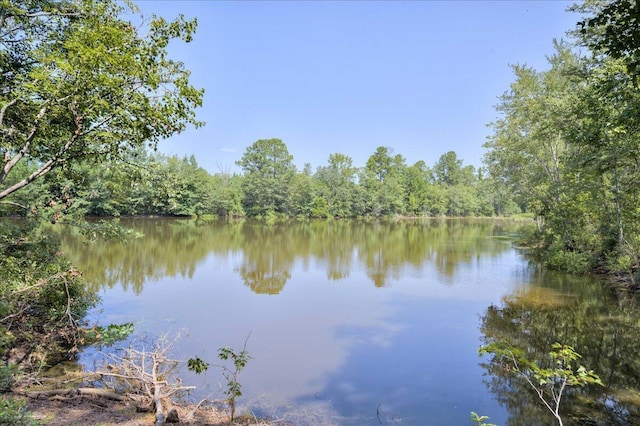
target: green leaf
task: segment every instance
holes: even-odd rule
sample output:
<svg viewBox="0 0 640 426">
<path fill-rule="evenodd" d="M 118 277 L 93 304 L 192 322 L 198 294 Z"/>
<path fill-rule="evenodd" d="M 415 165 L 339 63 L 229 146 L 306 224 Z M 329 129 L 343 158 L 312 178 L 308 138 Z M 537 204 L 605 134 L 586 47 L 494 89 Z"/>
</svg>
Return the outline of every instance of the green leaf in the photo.
<svg viewBox="0 0 640 426">
<path fill-rule="evenodd" d="M 209 364 L 198 357 L 196 356 L 195 358 L 191 358 L 189 359 L 187 364 L 188 368 L 189 371 L 193 371 L 197 374 L 201 374 L 203 372 L 207 371 L 209 367 Z"/>
</svg>

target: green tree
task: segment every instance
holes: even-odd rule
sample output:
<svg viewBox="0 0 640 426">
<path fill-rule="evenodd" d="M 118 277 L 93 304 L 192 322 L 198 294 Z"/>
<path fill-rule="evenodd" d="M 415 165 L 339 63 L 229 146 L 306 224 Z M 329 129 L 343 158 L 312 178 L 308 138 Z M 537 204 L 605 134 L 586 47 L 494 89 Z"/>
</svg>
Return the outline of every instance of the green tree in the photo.
<svg viewBox="0 0 640 426">
<path fill-rule="evenodd" d="M 174 156 L 170 156 L 162 159 L 161 163 L 164 167 L 164 179 L 162 183 L 166 193 L 166 209 L 165 214 L 180 216 L 198 216 L 210 211 L 211 205 L 210 176 L 207 171 L 198 166 L 197 162 L 194 156 L 181 158 Z"/>
<path fill-rule="evenodd" d="M 212 199 L 211 212 L 223 218 L 244 215 L 242 204 L 243 193 L 242 192 L 242 183 L 243 177 L 237 174 L 221 173 L 217 173 L 212 178 L 211 183 Z"/>
<path fill-rule="evenodd" d="M 111 164 L 107 167 L 97 167 L 97 165 L 90 162 L 84 162 L 76 167 L 78 178 L 83 180 L 82 187 L 78 192 L 75 204 L 81 204 L 84 208 L 87 214 L 99 216 L 119 216 L 120 214 L 135 213 L 130 210 L 131 206 L 130 198 L 131 194 L 130 188 L 136 173 L 132 173 L 131 166 Z"/>
<path fill-rule="evenodd" d="M 576 89 L 577 79 L 570 76 L 567 71 L 575 66 L 577 59 L 567 46 L 556 42 L 556 54 L 550 57 L 551 69 L 545 72 L 538 72 L 529 67 L 517 65 L 513 67 L 517 79 L 511 86 L 511 90 L 502 96 L 496 109 L 503 116 L 493 124 L 494 132 L 485 145 L 489 150 L 485 158 L 490 173 L 494 176 L 499 177 L 509 184 L 512 191 L 526 200 L 528 209 L 541 216 L 556 210 L 561 200 L 562 190 L 561 186 L 564 167 L 563 159 L 567 152 L 565 125 L 567 115 L 573 100 L 572 94 Z"/>
<path fill-rule="evenodd" d="M 245 211 L 251 216 L 264 215 L 271 213 L 289 214 L 289 193 L 292 181 L 295 176 L 295 167 L 292 162 L 293 156 L 289 154 L 287 147 L 280 139 L 262 139 L 249 146 L 240 160 L 236 162 L 244 171 L 243 189 L 244 193 L 243 204 Z"/>
<path fill-rule="evenodd" d="M 515 66 L 516 80 L 512 85 L 510 91 L 503 96 L 497 108 L 502 114 L 502 118 L 493 124 L 494 133 L 485 145 L 490 150 L 484 159 L 493 178 L 505 183 L 520 201 L 525 209 L 536 215 L 540 240 L 550 253 L 557 253 L 562 259 L 552 262 L 557 268 L 565 264 L 575 271 L 587 269 L 591 266 L 600 243 L 597 239 L 600 221 L 591 214 L 598 206 L 597 186 L 592 178 L 586 178 L 584 171 L 574 166 L 573 161 L 580 152 L 569 139 L 578 127 L 575 106 L 585 89 L 584 79 L 579 73 L 584 64 L 565 43 L 555 42 L 556 53 L 548 58 L 551 68 L 541 73 L 529 67 Z"/>
<path fill-rule="evenodd" d="M 427 202 L 429 214 L 432 216 L 442 216 L 447 214 L 448 204 L 448 198 L 447 191 L 445 187 L 439 183 L 432 183 L 429 188 L 427 195 Z"/>
<path fill-rule="evenodd" d="M 149 22 L 132 22 L 123 18 L 126 11 L 138 12 L 129 2 L 124 8 L 112 0 L 0 0 L 0 173 L 0 203 L 18 204 L 46 199 L 29 210 L 37 217 L 45 217 L 42 210 L 48 210 L 49 219 L 56 221 L 62 213 L 73 209 L 75 197 L 82 193 L 88 165 L 119 167 L 122 159 L 147 147 L 155 148 L 158 142 L 191 125 L 199 126 L 194 110 L 201 105 L 203 92 L 189 84 L 189 73 L 181 63 L 169 58 L 166 47 L 174 39 L 190 42 L 197 23 L 181 17 L 170 22 L 154 16 Z M 82 281 L 82 275 L 59 254 L 57 241 L 30 225 L 24 229 L 0 229 L 0 300 L 0 357 L 9 358 L 17 345 L 22 359 L 52 361 L 61 351 L 72 357 L 83 340 L 81 318 L 96 301 Z M 100 201 L 115 208 L 106 190 Z"/>
<path fill-rule="evenodd" d="M 605 55 L 615 59 L 623 59 L 636 79 L 640 62 L 640 28 L 637 23 L 640 15 L 640 4 L 635 0 L 587 0 L 581 4 L 573 6 L 572 10 L 589 15 L 577 23 L 575 34 L 582 43 L 596 53 Z"/>
<path fill-rule="evenodd" d="M 427 214 L 429 210 L 428 196 L 430 183 L 429 183 L 432 173 L 424 161 L 420 160 L 411 166 L 406 168 L 404 176 L 407 197 L 405 201 L 406 209 L 407 213 L 417 216 Z"/>
<path fill-rule="evenodd" d="M 79 171 L 76 181 L 82 180 L 78 194 L 79 202 L 84 204 L 89 214 L 99 215 L 146 214 L 184 216 L 202 215 L 213 210 L 212 191 L 213 180 L 207 171 L 198 166 L 194 156 L 180 158 L 156 154 L 150 156 L 144 155 L 135 159 L 135 163 L 125 160 L 119 160 L 109 163 L 109 167 L 97 167 L 92 163 L 83 163 L 73 169 Z"/>
<path fill-rule="evenodd" d="M 485 177 L 483 168 L 481 168 L 479 173 L 478 192 L 481 212 L 485 216 L 497 215 L 498 216 L 509 216 L 521 213 L 521 209 L 516 201 L 514 196 L 505 183 L 497 176 L 489 175 Z"/>
<path fill-rule="evenodd" d="M 637 209 L 640 196 L 636 177 L 640 171 L 639 117 L 640 105 L 635 73 L 631 70 L 626 57 L 608 57 L 605 50 L 596 49 L 592 58 L 580 58 L 564 43 L 555 43 L 556 53 L 548 59 L 551 67 L 548 71 L 539 72 L 527 67 L 515 67 L 517 80 L 498 106 L 504 116 L 494 124 L 495 132 L 486 145 L 490 150 L 485 158 L 492 178 L 511 189 L 519 203 L 538 217 L 538 233 L 535 238 L 546 265 L 575 272 L 599 269 L 625 273 L 634 284 L 640 260 L 640 214 Z M 584 37 L 601 37 L 595 29 Z M 605 32 L 617 27 L 605 25 L 599 29 Z M 592 7 L 601 3 L 588 2 Z M 625 2 L 613 2 L 620 6 Z"/>
<path fill-rule="evenodd" d="M 327 202 L 325 198 L 321 196 L 317 196 L 319 197 L 314 198 L 313 203 L 311 209 L 311 217 L 318 218 L 328 218 L 330 215 L 329 207 Z"/>
<path fill-rule="evenodd" d="M 436 181 L 448 186 L 455 185 L 461 183 L 462 176 L 462 160 L 457 158 L 457 154 L 453 151 L 449 151 L 441 156 L 438 161 L 434 164 L 433 169 Z"/>
<path fill-rule="evenodd" d="M 291 215 L 308 218 L 312 216 L 321 217 L 313 214 L 314 207 L 317 201 L 317 195 L 318 191 L 316 185 L 317 181 L 312 177 L 311 166 L 308 162 L 301 173 L 296 173 L 294 177 L 291 181 L 289 207 L 288 209 Z"/>
<path fill-rule="evenodd" d="M 368 159 L 365 167 L 361 171 L 360 181 L 362 186 L 365 190 L 367 205 L 368 203 L 367 213 L 376 216 L 385 216 L 404 213 L 405 207 L 405 190 L 403 177 L 406 166 L 404 158 L 400 155 L 392 156 L 392 150 L 387 147 L 378 147 L 374 153 Z"/>
<path fill-rule="evenodd" d="M 246 349 L 246 340 L 242 351 L 236 353 L 232 348 L 226 347 L 220 348 L 218 352 L 218 358 L 224 361 L 231 361 L 233 365 L 232 369 L 224 367 L 223 374 L 227 381 L 227 387 L 224 392 L 227 397 L 227 401 L 230 407 L 230 424 L 234 423 L 236 408 L 236 401 L 242 394 L 241 389 L 241 385 L 238 380 L 238 377 L 241 371 L 245 368 L 251 357 Z"/>
<path fill-rule="evenodd" d="M 3 283 L 0 289 L 0 364 L 10 360 L 19 360 L 23 369 L 39 368 L 43 365 L 49 365 L 74 356 L 83 342 L 82 321 L 88 309 L 96 304 L 97 296 L 84 285 L 82 274 L 57 252 L 58 248 L 57 241 L 53 235 L 31 229 L 26 236 L 23 228 L 14 223 L 5 221 L 0 226 L 0 279 Z"/>
<path fill-rule="evenodd" d="M 560 426 L 564 424 L 563 420 L 560 414 L 560 404 L 568 389 L 575 386 L 582 387 L 592 383 L 604 386 L 599 376 L 592 370 L 587 370 L 583 365 L 576 365 L 581 356 L 570 345 L 563 345 L 556 342 L 552 346 L 552 350 L 548 355 L 550 359 L 550 365 L 542 367 L 534 360 L 529 359 L 525 352 L 506 343 L 498 341 L 489 344 L 480 348 L 479 354 L 491 354 L 494 358 L 491 362 L 499 362 L 508 370 L 524 378 L 527 383 L 536 393 L 543 404 L 552 414 Z"/>
<path fill-rule="evenodd" d="M 37 200 L 44 200 L 48 198 L 47 186 L 42 179 L 34 182 L 20 191 L 13 194 L 10 201 L 6 199 L 0 202 L 0 214 L 9 214 L 14 215 L 16 214 L 24 216 L 28 214 L 31 208 L 35 205 Z M 10 186 L 27 177 L 37 169 L 38 165 L 35 161 L 28 159 L 16 164 L 11 175 L 6 178 L 5 185 Z"/>
<path fill-rule="evenodd" d="M 575 179 L 585 188 L 584 192 L 590 194 L 594 202 L 586 211 L 599 225 L 600 242 L 599 250 L 612 260 L 607 269 L 628 269 L 640 261 L 640 213 L 637 208 L 640 198 L 640 189 L 637 184 L 637 177 L 640 172 L 640 137 L 638 112 L 640 108 L 640 95 L 637 90 L 636 77 L 630 74 L 621 59 L 606 59 L 587 64 L 584 90 L 579 92 L 572 111 L 575 118 L 575 124 L 568 136 L 572 144 L 576 147 L 571 166 L 576 170 Z"/>
<path fill-rule="evenodd" d="M 606 386 L 573 387 L 564 393 L 559 414 L 573 424 L 591 423 L 613 425 L 637 424 L 640 419 L 640 406 L 633 396 L 640 383 L 640 361 L 634 356 L 640 344 L 636 336 L 640 327 L 637 303 L 597 282 L 585 282 L 585 278 L 556 272 L 545 268 L 537 268 L 532 277 L 532 285 L 504 298 L 499 304 L 489 306 L 481 318 L 482 322 L 483 346 L 493 346 L 497 351 L 482 366 L 487 369 L 487 385 L 496 398 L 511 413 L 509 425 L 549 425 L 548 410 L 541 402 L 539 393 L 515 368 L 509 350 L 519 363 L 519 370 L 526 373 L 539 390 L 544 388 L 543 394 L 549 401 L 551 387 L 562 382 L 539 384 L 532 373 L 554 372 L 556 364 L 549 353 L 555 343 L 563 341 L 582 356 L 580 363 L 597 372 Z M 528 368 L 531 361 L 538 366 Z M 538 367 L 548 371 L 535 371 Z M 527 359 L 522 364 L 520 357 Z"/>
<path fill-rule="evenodd" d="M 479 210 L 479 200 L 477 191 L 474 186 L 464 185 L 459 184 L 446 188 L 447 202 L 447 215 L 453 217 L 459 217 L 472 216 L 477 214 Z"/>
<path fill-rule="evenodd" d="M 445 203 L 445 206 L 440 205 L 438 209 L 442 212 L 449 216 L 464 216 L 477 215 L 480 211 L 481 204 L 477 188 L 477 179 L 475 169 L 472 165 L 463 166 L 463 161 L 459 159 L 454 151 L 449 151 L 441 156 L 438 161 L 434 164 L 433 169 L 436 191 L 440 191 L 445 199 L 440 201 Z"/>
<path fill-rule="evenodd" d="M 319 184 L 319 191 L 321 196 L 326 202 L 329 214 L 334 217 L 351 217 L 359 215 L 354 206 L 357 201 L 357 186 L 355 179 L 357 168 L 353 166 L 353 162 L 352 158 L 346 155 L 338 153 L 333 153 L 329 157 L 327 166 L 323 166 L 318 168 L 314 176 Z"/>
<path fill-rule="evenodd" d="M 0 201 L 58 167 L 86 158 L 95 157 L 105 161 L 116 158 L 129 149 L 147 144 L 154 148 L 158 141 L 184 129 L 188 124 L 201 125 L 195 118 L 194 109 L 201 104 L 203 92 L 190 85 L 188 72 L 181 63 L 170 59 L 165 51 L 169 41 L 177 38 L 187 42 L 191 40 L 197 24 L 182 17 L 170 22 L 154 17 L 146 28 L 121 18 L 124 9 L 113 1 L 36 1 L 19 0 L 0 3 L 0 62 L 3 66 L 0 100 L 0 153 L 4 163 L 0 171 Z M 30 175 L 10 185 L 6 181 L 18 164 L 28 158 L 33 159 L 38 166 Z"/>
</svg>

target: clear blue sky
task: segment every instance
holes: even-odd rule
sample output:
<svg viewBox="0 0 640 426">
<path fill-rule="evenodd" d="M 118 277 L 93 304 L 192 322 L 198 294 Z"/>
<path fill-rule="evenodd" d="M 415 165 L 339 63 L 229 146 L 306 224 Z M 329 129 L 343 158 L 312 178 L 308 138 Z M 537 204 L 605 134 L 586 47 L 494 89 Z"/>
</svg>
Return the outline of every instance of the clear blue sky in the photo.
<svg viewBox="0 0 640 426">
<path fill-rule="evenodd" d="M 453 149 L 466 164 L 481 166 L 484 139 L 491 131 L 485 126 L 496 118 L 495 105 L 514 79 L 509 64 L 527 64 L 541 70 L 546 68 L 545 55 L 552 53 L 552 39 L 565 37 L 566 31 L 574 28 L 579 16 L 566 10 L 571 1 L 256 1 L 137 1 L 144 14 L 154 13 L 169 18 L 182 12 L 187 18 L 198 17 L 199 26 L 193 43 L 170 46 L 172 57 L 183 61 L 192 72 L 192 83 L 205 89 L 204 107 L 198 110 L 198 117 L 208 123 L 202 129 L 190 130 L 161 143 L 161 153 L 195 156 L 199 164 L 211 172 L 240 170 L 235 164 L 249 146 L 258 139 L 279 138 L 286 144 L 298 169 L 311 162 L 313 169 L 326 164 L 330 154 L 338 152 L 352 157 L 356 166 L 363 166 L 378 146 L 386 146 L 405 157 L 408 166 L 422 159 L 431 167 L 443 153 Z"/>
</svg>

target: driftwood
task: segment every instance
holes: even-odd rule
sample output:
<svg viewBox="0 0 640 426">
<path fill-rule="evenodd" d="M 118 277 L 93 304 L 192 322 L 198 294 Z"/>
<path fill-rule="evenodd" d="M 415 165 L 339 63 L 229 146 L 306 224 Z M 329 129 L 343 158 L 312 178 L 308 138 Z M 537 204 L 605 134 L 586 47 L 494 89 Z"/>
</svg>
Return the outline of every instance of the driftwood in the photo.
<svg viewBox="0 0 640 426">
<path fill-rule="evenodd" d="M 183 386 L 181 380 L 172 374 L 179 361 L 169 358 L 168 353 L 171 346 L 165 338 L 159 340 L 148 350 L 143 347 L 140 349 L 128 348 L 123 351 L 122 355 L 112 354 L 107 355 L 108 362 L 106 366 L 96 372 L 110 388 L 124 388 L 123 392 L 145 396 L 150 405 L 154 406 L 156 425 L 162 425 L 166 422 L 165 407 L 173 395 L 195 388 L 194 386 Z"/>
<path fill-rule="evenodd" d="M 138 342 L 135 348 L 131 346 L 114 353 L 105 354 L 105 364 L 89 375 L 83 376 L 84 380 L 100 384 L 96 388 L 84 387 L 70 389 L 66 388 L 22 392 L 25 396 L 33 398 L 54 398 L 65 400 L 87 396 L 97 397 L 120 402 L 134 402 L 138 411 L 153 411 L 155 415 L 155 425 L 163 425 L 168 422 L 174 423 L 179 421 L 177 410 L 172 410 L 171 398 L 192 389 L 196 386 L 184 386 L 180 378 L 175 375 L 175 368 L 179 365 L 180 361 L 170 358 L 169 353 L 172 343 L 167 341 L 166 337 L 162 337 L 151 345 Z M 196 407 L 195 411 L 205 401 L 203 400 Z M 188 413 L 188 417 L 192 417 L 194 413 Z"/>
<path fill-rule="evenodd" d="M 153 399 L 156 412 L 156 426 L 162 426 L 164 423 L 164 411 L 162 403 L 163 396 L 162 393 L 162 387 L 166 382 L 160 380 L 159 376 L 158 371 L 160 360 L 157 353 L 154 352 L 151 357 L 153 361 L 151 376 L 152 380 L 153 390 Z"/>
<path fill-rule="evenodd" d="M 24 395 L 33 398 L 37 398 L 59 396 L 69 397 L 84 396 L 95 396 L 122 402 L 127 401 L 127 397 L 106 389 L 96 388 L 75 388 L 71 389 L 52 389 L 48 390 L 24 392 Z"/>
</svg>

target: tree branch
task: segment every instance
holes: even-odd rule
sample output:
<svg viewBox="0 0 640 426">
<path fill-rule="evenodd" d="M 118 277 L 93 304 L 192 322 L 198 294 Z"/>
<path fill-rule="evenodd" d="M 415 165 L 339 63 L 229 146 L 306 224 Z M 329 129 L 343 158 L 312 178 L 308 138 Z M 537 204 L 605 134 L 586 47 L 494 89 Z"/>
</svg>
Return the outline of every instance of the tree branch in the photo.
<svg viewBox="0 0 640 426">
<path fill-rule="evenodd" d="M 47 110 L 48 101 L 45 103 L 40 110 L 37 115 L 33 126 L 31 130 L 27 136 L 25 143 L 22 148 L 13 158 L 6 162 L 0 174 L 0 183 L 2 183 L 12 169 L 26 154 L 32 141 L 35 136 L 38 129 L 38 123 L 40 119 L 44 116 Z M 0 193 L 0 200 L 14 191 L 12 191 L 5 195 L 2 195 L 6 190 Z M 16 190 L 20 188 L 31 181 L 27 181 L 24 185 L 19 186 Z"/>
<path fill-rule="evenodd" d="M 53 16 L 74 17 L 83 16 L 81 13 L 77 12 L 35 12 L 33 13 L 26 13 L 22 15 L 22 16 L 30 18 L 39 17 Z"/>
<path fill-rule="evenodd" d="M 0 204 L 2 204 L 14 206 L 20 208 L 24 210 L 29 210 L 29 207 L 15 202 L 7 201 L 0 201 Z"/>
<path fill-rule="evenodd" d="M 0 200 L 1 200 L 9 195 L 49 172 L 56 164 L 62 161 L 60 158 L 64 153 L 66 153 L 75 142 L 82 134 L 82 117 L 75 117 L 76 130 L 71 137 L 60 150 L 57 154 L 43 164 L 34 172 L 26 178 L 18 182 L 12 186 L 0 192 Z M 10 167 L 5 166 L 6 173 L 0 176 L 0 184 L 11 169 L 24 154 L 30 142 L 29 139 L 23 148 L 14 158 Z"/>
<path fill-rule="evenodd" d="M 17 102 L 18 98 L 14 99 L 8 103 L 0 109 L 0 129 L 3 125 L 4 115 L 5 115 L 7 108 L 13 105 Z"/>
</svg>

